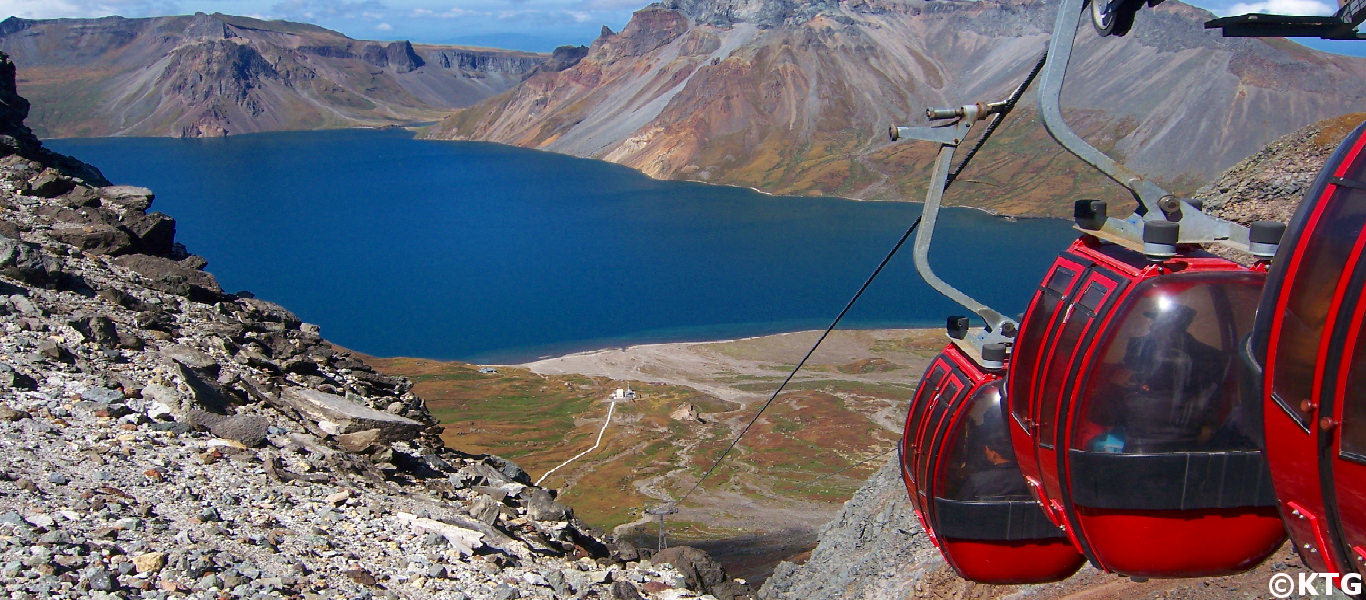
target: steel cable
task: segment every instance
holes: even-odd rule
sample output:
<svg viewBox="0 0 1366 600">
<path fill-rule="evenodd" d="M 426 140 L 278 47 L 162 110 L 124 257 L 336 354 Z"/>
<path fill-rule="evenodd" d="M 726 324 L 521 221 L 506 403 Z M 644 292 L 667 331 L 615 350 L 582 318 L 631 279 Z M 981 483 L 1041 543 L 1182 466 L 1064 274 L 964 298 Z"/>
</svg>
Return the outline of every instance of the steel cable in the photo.
<svg viewBox="0 0 1366 600">
<path fill-rule="evenodd" d="M 899 239 L 845 306 L 795 367 L 722 453 L 717 458 L 706 472 L 679 499 L 663 504 L 666 509 L 678 506 L 699 489 L 702 483 L 711 476 L 749 430 L 776 399 L 852 307 L 919 226 L 922 218 L 918 217 Z M 1046 52 L 1007 100 L 1003 110 L 995 115 L 979 139 L 949 175 L 944 186 L 946 190 L 991 136 L 1005 116 L 1011 111 L 1044 66 L 1047 58 Z M 835 473 L 841 472 L 858 465 L 852 465 Z M 867 463 L 870 458 L 857 464 Z"/>
</svg>

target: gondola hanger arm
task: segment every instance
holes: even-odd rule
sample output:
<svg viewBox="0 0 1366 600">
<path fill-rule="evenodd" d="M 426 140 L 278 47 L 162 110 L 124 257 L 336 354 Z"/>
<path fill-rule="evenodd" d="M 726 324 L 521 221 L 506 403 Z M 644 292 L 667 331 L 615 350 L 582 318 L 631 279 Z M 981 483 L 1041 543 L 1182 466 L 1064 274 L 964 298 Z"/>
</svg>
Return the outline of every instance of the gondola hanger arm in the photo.
<svg viewBox="0 0 1366 600">
<path fill-rule="evenodd" d="M 1080 137 L 1067 124 L 1060 109 L 1060 96 L 1082 14 L 1086 10 L 1087 0 L 1063 0 L 1060 6 L 1039 87 L 1039 106 L 1046 130 L 1061 145 L 1070 152 L 1128 190 L 1139 204 L 1138 208 L 1129 216 L 1121 218 L 1107 216 L 1103 203 L 1099 206 L 1100 214 L 1088 214 L 1086 221 L 1092 223 L 1097 231 L 1109 237 L 1143 244 L 1146 222 L 1157 221 L 1179 223 L 1177 243 L 1220 243 L 1247 251 L 1249 242 L 1249 228 L 1201 212 L 1199 201 L 1178 197 L 1111 158 Z M 1091 207 L 1078 207 L 1085 211 Z M 1083 215 L 1079 212 L 1079 225 Z"/>
</svg>

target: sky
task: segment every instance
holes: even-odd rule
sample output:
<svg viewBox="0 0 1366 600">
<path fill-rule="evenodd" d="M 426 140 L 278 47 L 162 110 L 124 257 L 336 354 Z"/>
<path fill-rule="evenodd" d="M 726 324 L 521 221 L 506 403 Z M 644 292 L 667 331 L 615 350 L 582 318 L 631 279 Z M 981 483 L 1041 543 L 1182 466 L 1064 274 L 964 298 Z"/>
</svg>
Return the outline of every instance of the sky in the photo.
<svg viewBox="0 0 1366 600">
<path fill-rule="evenodd" d="M 229 14 L 314 23 L 360 40 L 409 40 L 414 42 L 477 45 L 545 52 L 566 44 L 587 44 L 597 37 L 604 25 L 618 32 L 628 21 L 632 12 L 649 4 L 647 0 L 181 0 L 0 0 L 0 18 L 11 15 L 26 18 L 94 17 L 112 15 L 139 17 L 220 12 Z M 1269 12 L 1285 14 L 1331 14 L 1338 8 L 1334 0 L 1186 0 L 1221 16 L 1251 12 Z M 1328 42 L 1317 40 L 1304 42 L 1319 49 L 1366 56 L 1366 41 Z"/>
</svg>

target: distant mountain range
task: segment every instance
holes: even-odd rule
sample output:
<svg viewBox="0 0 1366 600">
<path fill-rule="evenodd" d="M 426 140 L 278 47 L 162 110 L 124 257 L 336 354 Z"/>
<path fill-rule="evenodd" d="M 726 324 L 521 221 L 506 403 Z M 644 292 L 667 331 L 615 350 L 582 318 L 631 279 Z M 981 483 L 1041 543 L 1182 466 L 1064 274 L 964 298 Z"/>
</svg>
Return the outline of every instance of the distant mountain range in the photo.
<svg viewBox="0 0 1366 600">
<path fill-rule="evenodd" d="M 260 131 L 441 122 L 424 134 L 432 138 L 492 141 L 618 162 L 657 177 L 749 186 L 773 193 L 824 194 L 863 199 L 921 199 L 933 149 L 929 143 L 887 141 L 887 125 L 923 123 L 923 108 L 1000 99 L 1014 87 L 1041 54 L 1051 31 L 1058 0 L 668 0 L 642 8 L 619 34 L 606 28 L 591 47 L 562 47 L 552 55 L 478 48 L 358 41 L 317 26 L 214 14 L 143 19 L 27 20 L 11 18 L 0 23 L 0 48 L 18 63 L 21 92 L 35 100 L 30 122 L 40 135 L 56 137 L 126 135 L 201 137 Z M 1173 0 L 1140 12 L 1132 34 L 1101 39 L 1084 26 L 1062 99 L 1068 120 L 1086 139 L 1176 192 L 1186 194 L 1280 135 L 1321 119 L 1366 110 L 1366 59 L 1321 53 L 1281 39 L 1225 39 L 1201 26 L 1212 14 Z M 1084 196 L 1127 201 L 1120 189 L 1063 151 L 1045 135 L 1031 93 L 945 200 L 1015 214 L 1070 215 L 1070 199 Z"/>
<path fill-rule="evenodd" d="M 551 55 L 491 49 L 353 40 L 339 33 L 311 25 L 202 13 L 190 16 L 131 19 L 116 17 L 93 19 L 27 20 L 13 17 L 0 22 L 0 47 L 19 66 L 19 88 L 34 106 L 29 122 L 40 136 L 51 137 L 131 135 L 201 137 L 260 131 L 392 125 L 439 119 L 451 110 L 506 91 L 551 59 Z"/>
<path fill-rule="evenodd" d="M 922 199 L 932 144 L 909 142 L 890 143 L 884 133 L 888 125 L 924 123 L 923 108 L 1001 99 L 1017 84 L 1042 53 L 1057 10 L 1056 0 L 865 0 L 801 2 L 786 0 L 671 0 L 641 9 L 620 33 L 605 31 L 578 65 L 561 72 L 536 74 L 505 94 L 456 112 L 427 134 L 434 138 L 486 140 L 614 161 L 655 176 L 751 186 L 770 192 L 828 194 L 870 199 Z M 1101 148 L 1123 158 L 1134 169 L 1186 193 L 1276 137 L 1323 118 L 1366 109 L 1366 60 L 1317 52 L 1282 39 L 1225 39 L 1201 26 L 1212 14 L 1173 0 L 1141 12 L 1131 35 L 1100 39 L 1084 25 L 1062 100 L 1071 125 Z M 1118 186 L 1096 187 L 1103 180 L 1048 139 L 1037 119 L 1032 93 L 960 182 L 948 201 L 1016 213 L 1071 215 L 1064 197 L 1118 195 Z"/>
</svg>

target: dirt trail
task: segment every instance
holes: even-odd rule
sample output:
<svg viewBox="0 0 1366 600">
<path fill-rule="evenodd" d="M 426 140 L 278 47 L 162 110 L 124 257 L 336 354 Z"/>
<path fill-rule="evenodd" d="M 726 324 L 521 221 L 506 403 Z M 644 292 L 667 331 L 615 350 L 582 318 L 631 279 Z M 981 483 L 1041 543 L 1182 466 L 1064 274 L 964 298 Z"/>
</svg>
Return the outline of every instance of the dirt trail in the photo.
<svg viewBox="0 0 1366 600">
<path fill-rule="evenodd" d="M 578 353 L 519 365 L 541 375 L 589 375 L 624 381 L 685 386 L 721 400 L 741 405 L 739 410 L 703 415 L 709 418 L 719 418 L 733 437 L 753 415 L 759 404 L 768 398 L 821 334 L 818 330 L 744 339 L 712 342 L 643 345 Z M 705 482 L 677 512 L 666 518 L 670 542 L 702 545 L 740 575 L 762 581 L 779 559 L 810 549 L 817 529 L 835 515 L 841 502 L 809 502 L 769 486 L 763 478 L 747 477 L 740 480 Z M 935 330 L 854 330 L 833 332 L 789 386 L 788 391 L 809 388 L 827 390 L 883 429 L 899 433 L 907 399 L 930 359 L 944 344 L 943 332 Z M 678 439 L 668 468 L 630 483 L 637 492 L 663 505 L 693 485 L 697 472 L 689 472 L 689 464 L 713 461 L 713 455 L 698 456 L 699 439 Z M 658 533 L 658 517 L 640 513 L 635 519 L 614 528 L 614 534 L 653 547 Z M 728 466 L 753 474 L 744 456 L 752 451 L 745 440 L 726 461 Z M 703 523 L 735 532 L 733 538 L 717 539 L 714 532 L 692 531 L 689 523 Z"/>
</svg>

